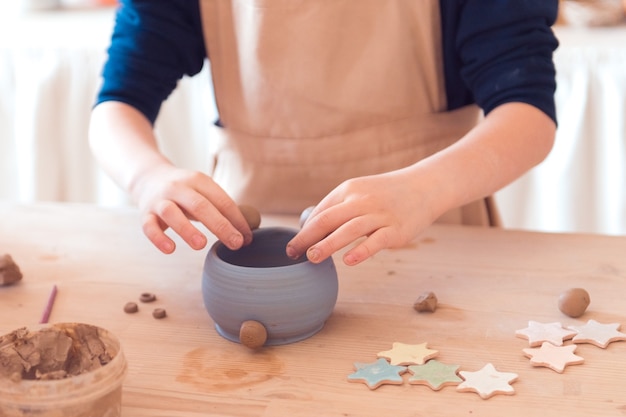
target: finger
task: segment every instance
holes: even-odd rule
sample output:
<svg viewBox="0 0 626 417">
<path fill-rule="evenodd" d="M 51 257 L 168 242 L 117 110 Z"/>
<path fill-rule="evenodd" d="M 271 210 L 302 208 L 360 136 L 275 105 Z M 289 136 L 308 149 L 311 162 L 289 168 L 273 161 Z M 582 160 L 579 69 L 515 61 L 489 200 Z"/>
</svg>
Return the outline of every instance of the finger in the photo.
<svg viewBox="0 0 626 417">
<path fill-rule="evenodd" d="M 245 217 L 233 199 L 219 186 L 212 181 L 198 186 L 198 196 L 200 200 L 195 206 L 187 209 L 193 211 L 194 218 L 204 224 L 218 239 L 224 243 L 231 249 L 237 249 L 252 242 L 252 231 Z M 239 238 L 238 235 L 242 235 L 242 239 Z"/>
<path fill-rule="evenodd" d="M 176 233 L 192 248 L 198 250 L 203 248 L 206 246 L 207 242 L 206 236 L 197 229 L 191 222 L 187 216 L 179 206 L 174 202 L 170 200 L 164 200 L 156 205 L 154 214 L 160 218 L 162 222 L 170 228 Z"/>
<path fill-rule="evenodd" d="M 344 248 L 359 239 L 372 233 L 376 228 L 372 223 L 363 216 L 360 216 L 349 221 L 338 228 L 332 233 L 310 247 L 306 252 L 307 258 L 314 263 L 319 263 L 331 256 L 336 252 Z"/>
<path fill-rule="evenodd" d="M 362 242 L 344 254 L 343 259 L 344 263 L 349 266 L 357 265 L 383 249 L 390 247 L 389 244 L 390 241 L 388 228 L 382 228 L 377 230 Z"/>
<path fill-rule="evenodd" d="M 174 252 L 176 246 L 174 241 L 163 232 L 167 229 L 167 226 L 162 224 L 154 213 L 149 213 L 144 218 L 142 228 L 145 236 L 152 242 L 155 247 L 165 254 L 170 254 Z"/>
<path fill-rule="evenodd" d="M 179 211 L 172 209 L 172 216 L 171 220 L 166 220 L 163 213 L 158 215 L 163 219 L 191 246 L 197 248 L 191 242 L 195 241 L 195 244 L 200 244 L 200 236 L 206 242 L 206 237 L 195 228 L 187 218 L 191 218 L 200 222 L 223 243 L 229 248 L 233 250 L 239 249 L 244 243 L 245 239 L 243 235 L 219 210 L 210 196 L 189 188 L 179 190 L 173 198 L 180 207 Z M 245 224 L 242 228 L 249 230 L 247 224 L 243 215 L 239 212 Z M 224 200 L 232 200 L 223 192 Z M 234 203 L 233 204 L 234 210 L 239 211 Z M 210 190 L 212 187 L 204 187 L 205 190 Z M 217 204 L 224 208 L 225 203 Z M 175 225 L 169 222 L 176 222 L 177 230 Z M 250 239 L 251 241 L 251 231 L 249 231 Z M 185 218 L 180 217 L 180 213 Z"/>
<path fill-rule="evenodd" d="M 319 242 L 343 224 L 350 219 L 348 212 L 342 209 L 342 204 L 320 211 L 316 214 L 317 209 L 314 209 L 300 231 L 288 243 L 286 249 L 287 256 L 291 258 L 296 259 L 303 255 L 309 247 Z"/>
</svg>

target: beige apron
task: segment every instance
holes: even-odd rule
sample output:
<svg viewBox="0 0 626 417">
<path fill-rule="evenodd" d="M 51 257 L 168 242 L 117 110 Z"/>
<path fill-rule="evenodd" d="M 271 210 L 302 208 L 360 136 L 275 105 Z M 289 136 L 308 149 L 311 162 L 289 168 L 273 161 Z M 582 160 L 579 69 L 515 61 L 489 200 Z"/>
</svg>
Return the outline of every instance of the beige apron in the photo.
<svg viewBox="0 0 626 417">
<path fill-rule="evenodd" d="M 206 46 L 210 61 L 216 101 L 222 127 L 215 126 L 210 139 L 213 165 L 209 174 L 239 203 L 251 204 L 264 212 L 297 214 L 307 207 L 315 204 L 345 179 L 390 171 L 408 166 L 450 145 L 470 130 L 478 121 L 481 112 L 474 105 L 447 113 L 442 66 L 439 0 L 200 0 Z M 444 215 L 441 220 L 458 223 L 484 225 L 496 223 L 487 201 L 482 200 Z"/>
</svg>

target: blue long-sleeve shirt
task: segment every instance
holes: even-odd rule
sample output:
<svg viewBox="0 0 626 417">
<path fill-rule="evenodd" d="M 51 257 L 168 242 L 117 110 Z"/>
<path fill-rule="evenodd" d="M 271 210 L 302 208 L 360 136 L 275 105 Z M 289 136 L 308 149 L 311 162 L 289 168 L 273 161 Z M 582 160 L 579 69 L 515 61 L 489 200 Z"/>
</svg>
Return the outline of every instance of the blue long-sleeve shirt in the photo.
<svg viewBox="0 0 626 417">
<path fill-rule="evenodd" d="M 522 102 L 534 105 L 556 121 L 554 94 L 556 88 L 555 73 L 552 55 L 558 44 L 551 28 L 557 17 L 558 0 L 441 0 L 440 4 L 446 97 L 449 111 L 475 102 L 487 114 L 496 107 L 507 102 Z M 112 100 L 123 102 L 137 108 L 154 124 L 162 103 L 174 89 L 179 79 L 186 75 L 192 76 L 200 72 L 207 57 L 204 41 L 198 0 L 121 0 L 117 15 L 108 58 L 103 70 L 104 81 L 95 104 Z"/>
</svg>

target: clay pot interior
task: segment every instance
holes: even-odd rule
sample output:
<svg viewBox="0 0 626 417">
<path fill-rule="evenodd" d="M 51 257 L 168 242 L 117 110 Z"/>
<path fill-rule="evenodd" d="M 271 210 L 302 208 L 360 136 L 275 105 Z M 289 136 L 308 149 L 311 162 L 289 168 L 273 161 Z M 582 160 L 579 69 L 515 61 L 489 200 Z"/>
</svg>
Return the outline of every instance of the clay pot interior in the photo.
<svg viewBox="0 0 626 417">
<path fill-rule="evenodd" d="M 282 267 L 307 262 L 306 258 L 302 257 L 296 260 L 290 258 L 286 255 L 285 250 L 287 244 L 295 234 L 288 229 L 268 228 L 254 230 L 254 238 L 251 244 L 236 251 L 231 250 L 223 244 L 216 245 L 216 253 L 219 259 L 231 265 L 250 268 L 271 268 Z"/>
<path fill-rule="evenodd" d="M 254 229 L 253 243 L 236 251 L 232 251 L 218 241 L 211 248 L 207 254 L 203 271 L 202 285 L 204 305 L 215 324 L 216 331 L 227 339 L 255 348 L 265 345 L 276 345 L 295 342 L 309 337 L 321 330 L 334 308 L 337 299 L 338 287 L 337 273 L 332 258 L 318 264 L 313 264 L 303 257 L 295 261 L 285 255 L 286 244 L 298 233 L 294 229 L 278 227 Z M 257 336 L 244 333 L 251 328 L 264 330 L 263 340 L 259 341 Z M 258 322 L 256 326 L 249 326 L 253 322 Z"/>
</svg>

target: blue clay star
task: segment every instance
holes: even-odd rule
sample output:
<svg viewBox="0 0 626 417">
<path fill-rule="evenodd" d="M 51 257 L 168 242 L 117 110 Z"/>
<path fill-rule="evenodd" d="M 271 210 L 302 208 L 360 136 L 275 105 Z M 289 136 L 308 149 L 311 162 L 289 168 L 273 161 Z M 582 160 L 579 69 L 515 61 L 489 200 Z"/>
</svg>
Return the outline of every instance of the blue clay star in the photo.
<svg viewBox="0 0 626 417">
<path fill-rule="evenodd" d="M 405 366 L 390 365 L 388 361 L 380 357 L 376 362 L 370 363 L 356 363 L 354 364 L 356 371 L 348 376 L 348 382 L 361 382 L 366 384 L 371 390 L 375 389 L 384 384 L 393 384 L 398 385 L 403 383 L 403 379 L 401 375 L 407 371 L 407 367 Z"/>
</svg>

